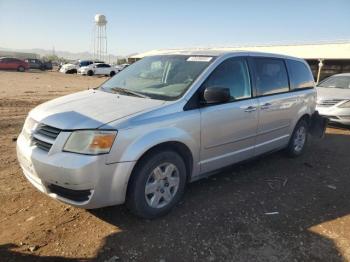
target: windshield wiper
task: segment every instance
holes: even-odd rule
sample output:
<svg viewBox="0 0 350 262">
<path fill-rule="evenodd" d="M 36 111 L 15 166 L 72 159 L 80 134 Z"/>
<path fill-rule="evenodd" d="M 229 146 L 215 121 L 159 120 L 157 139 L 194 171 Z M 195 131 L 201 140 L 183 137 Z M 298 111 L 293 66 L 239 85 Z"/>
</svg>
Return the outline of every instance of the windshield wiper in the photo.
<svg viewBox="0 0 350 262">
<path fill-rule="evenodd" d="M 131 95 L 144 98 L 149 98 L 151 97 L 142 94 L 138 92 L 130 90 L 125 88 L 117 87 L 112 87 L 114 88 L 109 88 L 113 91 L 124 94 Z"/>
</svg>

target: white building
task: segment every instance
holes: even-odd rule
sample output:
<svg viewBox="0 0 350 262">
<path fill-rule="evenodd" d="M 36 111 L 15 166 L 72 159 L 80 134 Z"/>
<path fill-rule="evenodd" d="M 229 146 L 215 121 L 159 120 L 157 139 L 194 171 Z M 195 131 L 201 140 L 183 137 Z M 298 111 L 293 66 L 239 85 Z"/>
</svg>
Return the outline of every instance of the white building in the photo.
<svg viewBox="0 0 350 262">
<path fill-rule="evenodd" d="M 316 78 L 322 79 L 333 74 L 345 72 L 350 72 L 350 41 L 342 41 L 344 42 L 321 43 L 306 44 L 274 45 L 248 46 L 225 47 L 211 48 L 191 48 L 191 50 L 202 50 L 204 49 L 208 50 L 237 51 L 252 51 L 265 52 L 288 55 L 303 58 L 308 62 Z M 166 50 L 153 50 L 128 57 L 130 62 L 134 62 L 146 56 L 156 55 L 161 53 L 181 51 L 187 49 L 170 49 Z"/>
</svg>

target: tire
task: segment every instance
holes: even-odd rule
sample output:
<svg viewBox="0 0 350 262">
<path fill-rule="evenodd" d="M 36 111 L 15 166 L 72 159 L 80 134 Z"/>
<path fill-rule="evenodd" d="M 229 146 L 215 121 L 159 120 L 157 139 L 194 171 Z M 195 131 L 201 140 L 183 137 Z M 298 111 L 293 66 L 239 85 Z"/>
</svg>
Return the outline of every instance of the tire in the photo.
<svg viewBox="0 0 350 262">
<path fill-rule="evenodd" d="M 164 151 L 158 151 L 151 153 L 145 157 L 137 164 L 130 180 L 127 192 L 126 205 L 131 212 L 140 217 L 148 219 L 153 219 L 165 215 L 178 203 L 184 192 L 186 184 L 186 166 L 181 156 L 174 151 L 166 150 Z"/>
<path fill-rule="evenodd" d="M 19 66 L 17 69 L 17 71 L 21 72 L 25 72 L 25 68 L 23 66 Z"/>
<path fill-rule="evenodd" d="M 110 73 L 110 77 L 112 77 L 116 74 L 115 71 L 111 71 Z"/>
<path fill-rule="evenodd" d="M 88 76 L 93 76 L 93 74 L 94 74 L 92 70 L 89 70 L 87 73 Z"/>
<path fill-rule="evenodd" d="M 294 129 L 293 133 L 291 137 L 288 145 L 286 149 L 286 152 L 289 157 L 297 157 L 303 154 L 304 151 L 307 143 L 308 137 L 308 127 L 309 127 L 308 123 L 305 119 L 301 119 L 297 124 Z"/>
<path fill-rule="evenodd" d="M 77 72 L 77 70 L 75 69 L 69 69 L 71 70 L 67 70 L 66 73 L 67 74 L 76 74 Z"/>
</svg>

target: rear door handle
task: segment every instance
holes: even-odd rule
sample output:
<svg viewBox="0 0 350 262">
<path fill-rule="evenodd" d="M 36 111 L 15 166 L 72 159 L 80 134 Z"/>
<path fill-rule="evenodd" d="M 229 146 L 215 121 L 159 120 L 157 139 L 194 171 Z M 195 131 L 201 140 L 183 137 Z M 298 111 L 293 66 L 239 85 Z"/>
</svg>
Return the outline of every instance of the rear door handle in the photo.
<svg viewBox="0 0 350 262">
<path fill-rule="evenodd" d="M 257 110 L 257 107 L 251 106 L 247 107 L 246 107 L 244 111 L 247 112 L 252 112 Z"/>
<path fill-rule="evenodd" d="M 268 108 L 272 105 L 270 103 L 266 103 L 262 105 L 261 108 L 261 109 L 265 110 L 263 109 L 270 109 Z"/>
</svg>

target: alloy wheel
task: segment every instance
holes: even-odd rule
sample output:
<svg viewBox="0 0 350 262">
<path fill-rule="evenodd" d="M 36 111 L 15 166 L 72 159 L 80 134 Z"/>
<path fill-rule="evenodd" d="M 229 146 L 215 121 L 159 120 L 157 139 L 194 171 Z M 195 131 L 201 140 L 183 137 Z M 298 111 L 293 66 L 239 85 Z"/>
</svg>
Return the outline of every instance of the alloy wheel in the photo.
<svg viewBox="0 0 350 262">
<path fill-rule="evenodd" d="M 294 141 L 294 150 L 297 152 L 303 151 L 302 150 L 305 144 L 306 138 L 306 128 L 304 126 L 300 126 L 297 130 L 295 134 Z"/>
<path fill-rule="evenodd" d="M 145 195 L 146 201 L 149 206 L 153 208 L 160 208 L 164 207 L 170 203 L 173 199 L 177 193 L 180 182 L 179 170 L 174 164 L 170 163 L 163 163 L 154 168 L 150 174 L 147 180 L 145 188 Z"/>
</svg>

